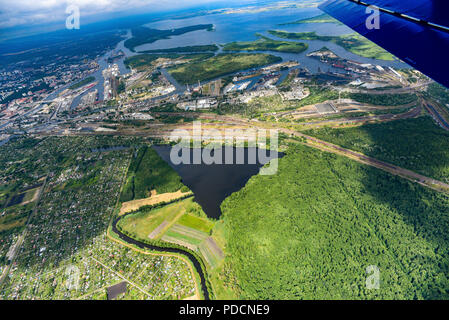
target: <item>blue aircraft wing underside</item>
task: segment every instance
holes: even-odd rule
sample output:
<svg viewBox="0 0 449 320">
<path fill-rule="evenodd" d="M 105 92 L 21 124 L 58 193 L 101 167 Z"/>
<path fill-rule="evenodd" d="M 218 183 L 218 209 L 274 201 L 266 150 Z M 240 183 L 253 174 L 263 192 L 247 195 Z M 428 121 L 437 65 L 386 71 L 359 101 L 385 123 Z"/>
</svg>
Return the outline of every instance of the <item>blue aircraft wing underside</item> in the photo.
<svg viewBox="0 0 449 320">
<path fill-rule="evenodd" d="M 428 22 L 441 26 L 449 25 L 449 11 L 432 15 L 425 16 L 426 11 L 431 12 L 437 6 L 428 6 L 434 1 L 430 0 L 409 0 L 405 1 L 383 0 L 361 0 L 364 4 L 349 0 L 330 0 L 320 6 L 320 9 L 342 22 L 360 34 L 382 47 L 424 74 L 449 88 L 449 31 L 428 24 Z M 367 10 L 368 3 L 397 13 L 406 14 L 414 19 L 408 19 L 401 16 L 384 11 L 379 12 L 379 29 L 367 27 L 367 19 L 373 12 Z M 449 4 L 448 0 L 448 4 L 437 7 L 441 9 Z M 442 15 L 446 15 L 446 20 L 442 19 Z M 423 21 L 414 20 L 415 18 Z M 438 0 L 434 3 L 440 3 Z"/>
<path fill-rule="evenodd" d="M 354 0 L 352 1 L 361 4 L 374 6 L 399 14 L 403 14 L 423 21 L 432 23 L 443 26 L 449 27 L 449 1 L 445 0 Z"/>
</svg>

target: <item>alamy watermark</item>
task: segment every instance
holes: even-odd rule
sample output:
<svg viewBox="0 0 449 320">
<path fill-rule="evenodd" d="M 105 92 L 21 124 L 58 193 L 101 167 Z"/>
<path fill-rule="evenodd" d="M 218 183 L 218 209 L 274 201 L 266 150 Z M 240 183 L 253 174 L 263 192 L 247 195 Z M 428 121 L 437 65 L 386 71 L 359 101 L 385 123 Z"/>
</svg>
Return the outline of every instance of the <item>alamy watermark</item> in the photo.
<svg viewBox="0 0 449 320">
<path fill-rule="evenodd" d="M 366 288 L 370 290 L 372 290 L 376 289 L 376 290 L 380 289 L 380 270 L 377 266 L 373 265 L 371 265 L 366 268 L 366 274 L 368 275 L 366 279 Z"/>
<path fill-rule="evenodd" d="M 65 272 L 66 280 L 65 284 L 67 289 L 70 290 L 79 290 L 80 271 L 78 267 L 71 265 L 66 268 Z"/>
<path fill-rule="evenodd" d="M 378 8 L 374 6 L 368 6 L 366 9 L 366 14 L 370 15 L 366 19 L 365 25 L 368 30 L 379 30 L 380 28 L 380 13 L 379 8 Z"/>
<path fill-rule="evenodd" d="M 80 29 L 80 10 L 78 6 L 74 5 L 69 5 L 66 9 L 65 13 L 69 15 L 66 20 L 66 28 L 69 30 L 78 29 L 76 30 Z"/>
<path fill-rule="evenodd" d="M 278 160 L 277 153 L 279 142 L 277 130 L 253 129 L 225 129 L 224 136 L 221 131 L 214 129 L 208 129 L 202 130 L 202 126 L 201 122 L 197 121 L 193 123 L 192 131 L 181 129 L 174 130 L 171 134 L 170 139 L 179 142 L 171 149 L 170 158 L 171 162 L 176 165 L 185 164 L 203 164 L 207 165 L 218 164 L 224 164 L 228 165 L 235 164 L 270 164 L 263 167 L 260 171 L 260 175 L 273 175 L 277 173 L 278 167 Z M 204 148 L 202 146 L 202 141 L 208 141 L 211 143 Z M 223 146 L 236 146 L 236 148 L 223 148 Z"/>
</svg>

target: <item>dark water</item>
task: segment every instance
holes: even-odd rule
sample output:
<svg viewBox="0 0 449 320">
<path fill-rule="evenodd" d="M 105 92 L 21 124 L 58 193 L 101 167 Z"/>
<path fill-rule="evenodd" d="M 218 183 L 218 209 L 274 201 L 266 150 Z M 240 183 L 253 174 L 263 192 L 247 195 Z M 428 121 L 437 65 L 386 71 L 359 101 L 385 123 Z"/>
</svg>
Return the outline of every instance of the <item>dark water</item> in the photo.
<svg viewBox="0 0 449 320">
<path fill-rule="evenodd" d="M 187 251 L 180 248 L 168 247 L 162 247 L 154 245 L 149 244 L 141 241 L 136 240 L 128 236 L 123 233 L 117 228 L 117 224 L 119 220 L 132 213 L 129 213 L 120 217 L 113 221 L 112 228 L 113 232 L 119 236 L 124 241 L 137 246 L 140 248 L 145 248 L 161 252 L 176 253 L 184 255 L 192 262 L 200 278 L 201 286 L 205 300 L 209 300 L 210 298 L 209 291 L 206 282 L 206 277 L 204 273 L 200 263 L 196 257 L 191 253 Z"/>
<path fill-rule="evenodd" d="M 268 152 L 266 161 L 260 162 L 258 159 L 255 164 L 250 164 L 248 157 L 249 152 L 259 152 L 258 148 L 240 148 L 244 155 L 244 164 L 233 164 L 229 165 L 223 164 L 214 164 L 210 165 L 204 164 L 186 164 L 174 165 L 170 159 L 171 146 L 152 146 L 161 157 L 165 161 L 181 176 L 183 183 L 191 189 L 194 193 L 196 202 L 200 204 L 204 211 L 210 218 L 217 219 L 221 216 L 220 205 L 227 197 L 243 188 L 251 177 L 258 174 L 260 169 L 270 160 L 277 158 L 281 158 L 284 154 L 275 152 Z M 223 155 L 222 160 L 227 152 L 233 152 L 235 160 L 238 148 L 226 147 L 219 148 Z M 187 152 L 194 149 L 184 148 L 181 152 Z M 191 161 L 193 157 L 193 152 L 191 152 Z"/>
</svg>

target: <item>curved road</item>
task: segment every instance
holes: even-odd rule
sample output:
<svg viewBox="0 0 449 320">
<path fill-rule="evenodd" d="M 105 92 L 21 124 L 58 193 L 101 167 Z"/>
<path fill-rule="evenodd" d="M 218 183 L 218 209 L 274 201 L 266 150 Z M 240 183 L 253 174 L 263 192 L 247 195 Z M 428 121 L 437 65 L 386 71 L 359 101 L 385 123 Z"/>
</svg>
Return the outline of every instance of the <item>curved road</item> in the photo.
<svg viewBox="0 0 449 320">
<path fill-rule="evenodd" d="M 196 270 L 200 277 L 201 283 L 201 287 L 205 300 L 209 300 L 210 298 L 209 292 L 206 283 L 206 279 L 200 264 L 196 257 L 190 253 L 181 249 L 175 248 L 170 248 L 160 247 L 141 242 L 129 237 L 118 230 L 117 226 L 116 226 L 119 220 L 124 217 L 132 213 L 128 213 L 114 220 L 112 224 L 112 228 L 113 232 L 117 234 L 122 240 L 130 244 L 138 246 L 140 248 L 146 248 L 152 250 L 163 252 L 174 253 L 185 255 L 193 264 Z"/>
</svg>

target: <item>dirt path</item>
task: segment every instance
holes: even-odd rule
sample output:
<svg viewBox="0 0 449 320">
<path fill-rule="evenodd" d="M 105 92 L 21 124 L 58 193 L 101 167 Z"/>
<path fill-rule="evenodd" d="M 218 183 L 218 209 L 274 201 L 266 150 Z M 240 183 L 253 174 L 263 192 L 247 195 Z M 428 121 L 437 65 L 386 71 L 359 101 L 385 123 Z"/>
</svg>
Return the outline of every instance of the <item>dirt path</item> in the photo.
<svg viewBox="0 0 449 320">
<path fill-rule="evenodd" d="M 148 205 L 155 205 L 162 202 L 168 202 L 188 196 L 193 194 L 192 192 L 188 192 L 184 193 L 180 190 L 174 193 L 168 193 L 152 195 L 151 197 L 143 199 L 134 200 L 122 203 L 122 206 L 120 210 L 120 215 L 122 215 L 139 209 L 140 207 Z"/>
</svg>

